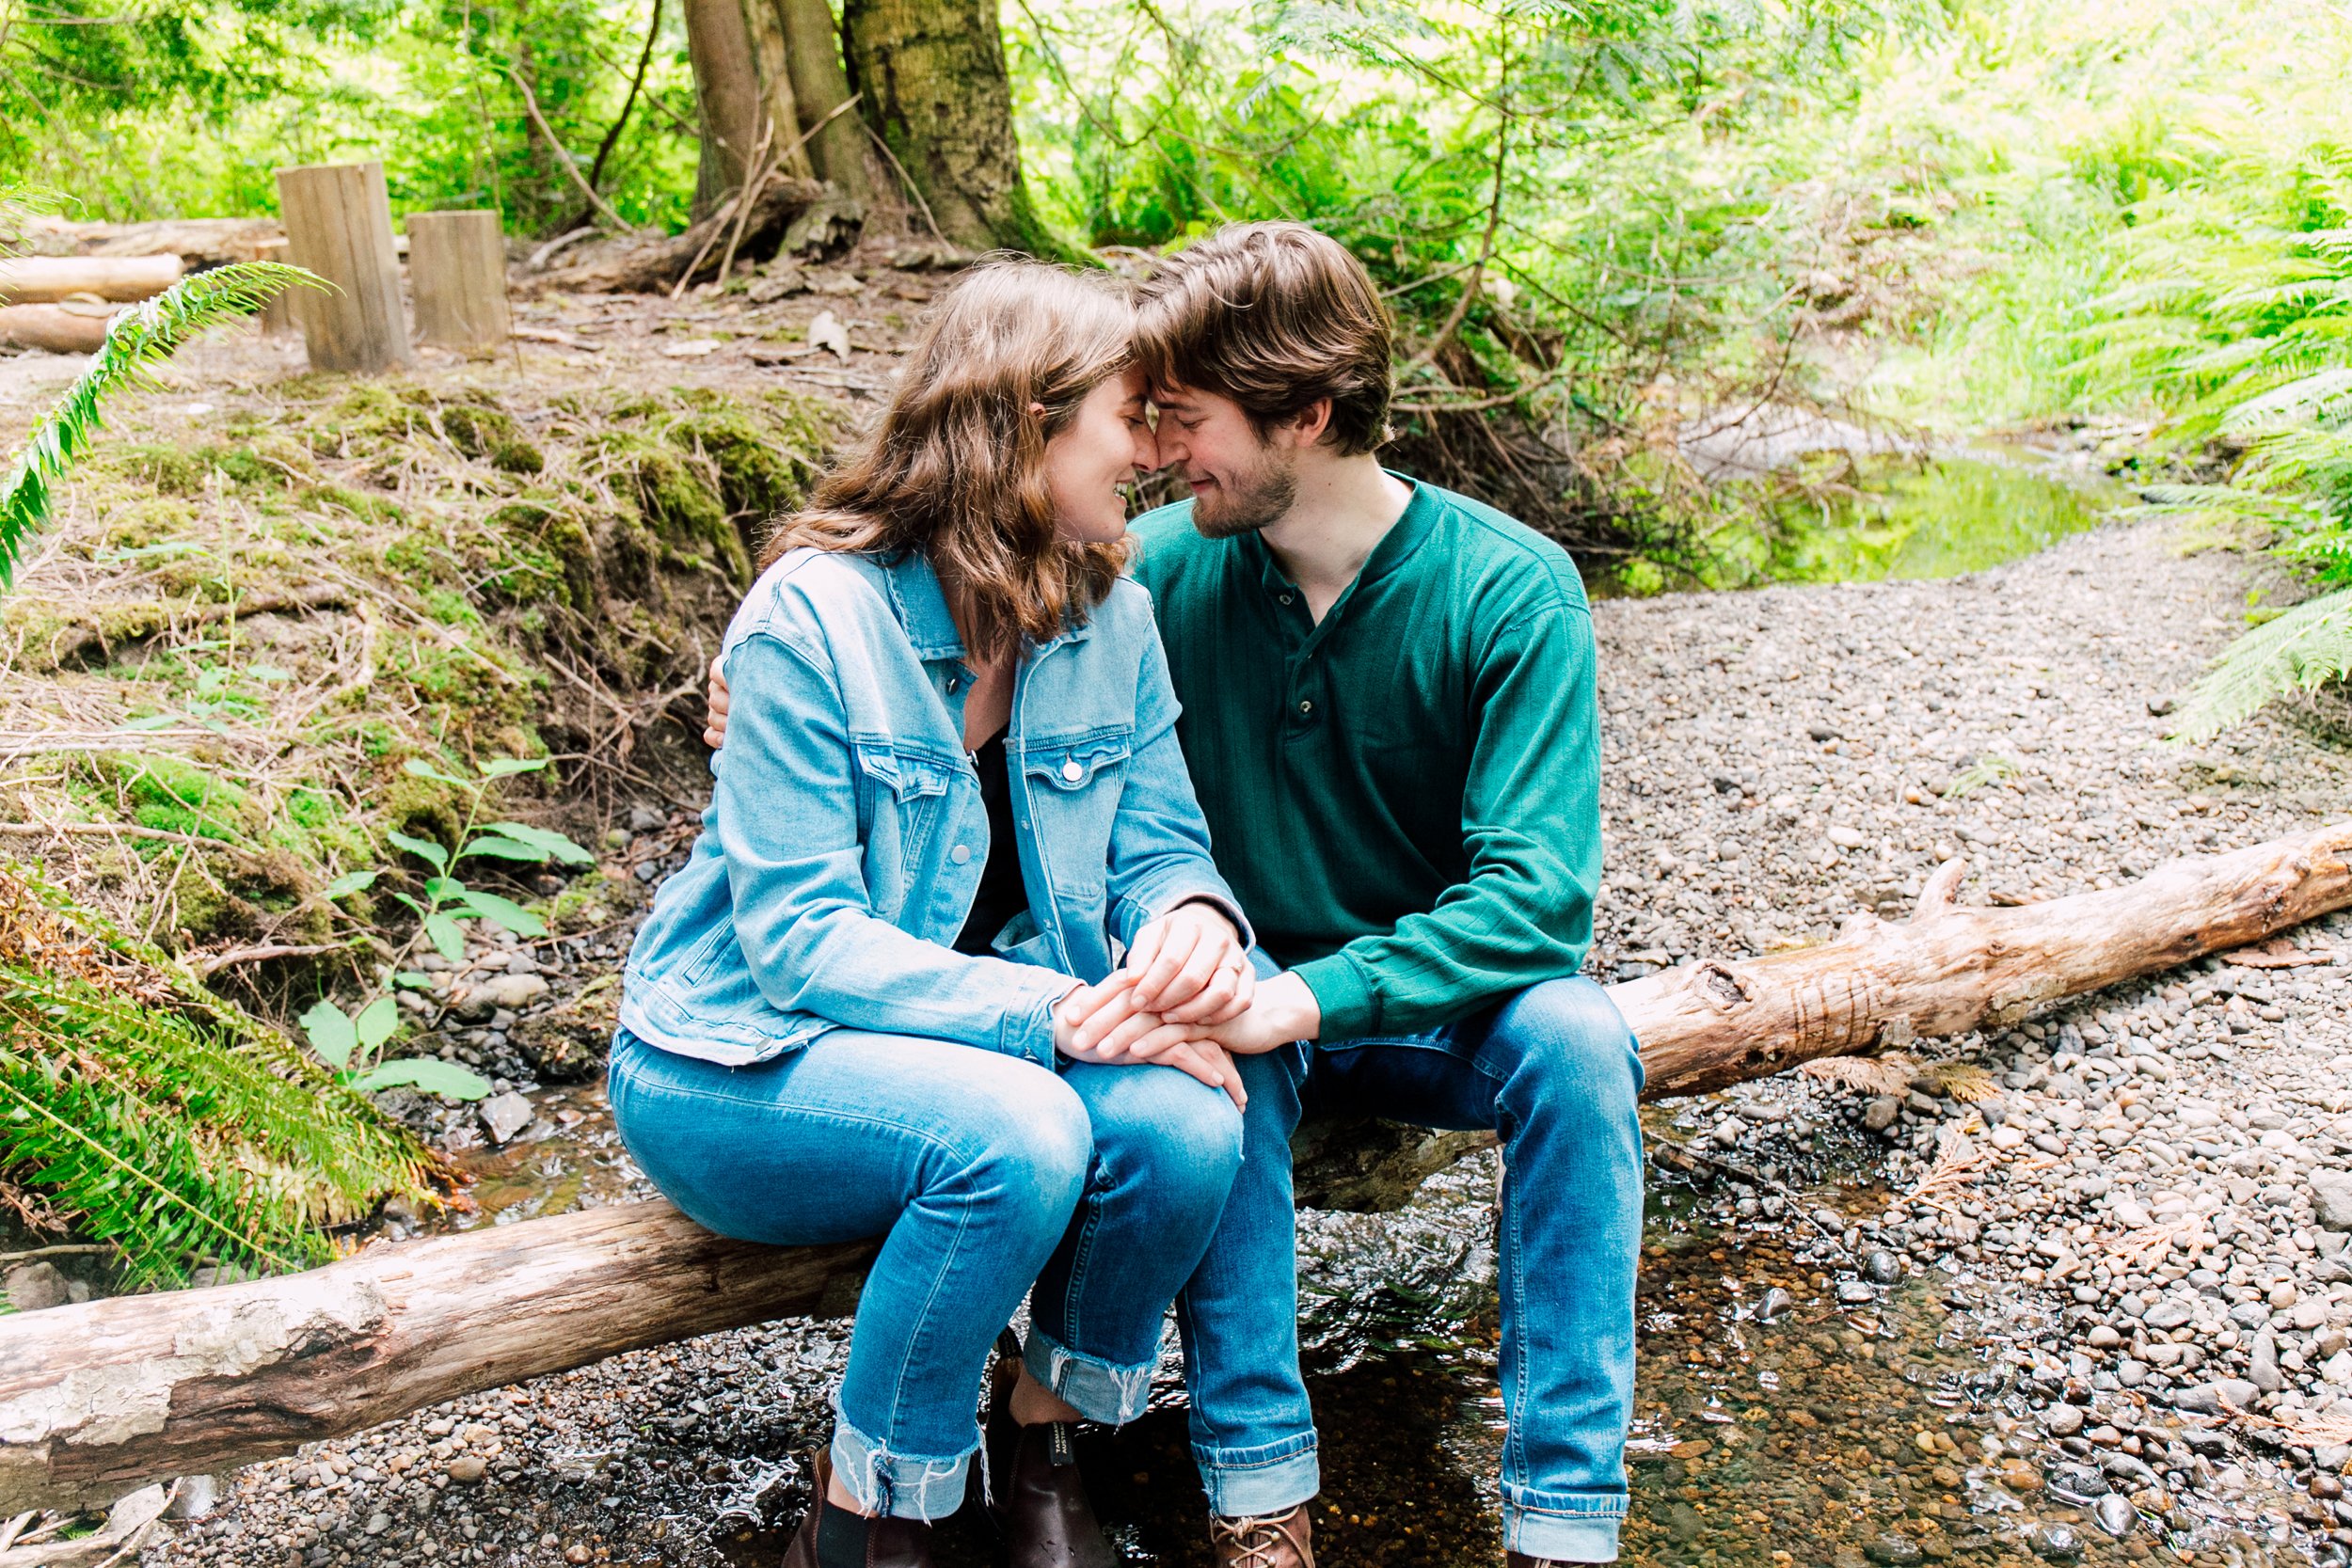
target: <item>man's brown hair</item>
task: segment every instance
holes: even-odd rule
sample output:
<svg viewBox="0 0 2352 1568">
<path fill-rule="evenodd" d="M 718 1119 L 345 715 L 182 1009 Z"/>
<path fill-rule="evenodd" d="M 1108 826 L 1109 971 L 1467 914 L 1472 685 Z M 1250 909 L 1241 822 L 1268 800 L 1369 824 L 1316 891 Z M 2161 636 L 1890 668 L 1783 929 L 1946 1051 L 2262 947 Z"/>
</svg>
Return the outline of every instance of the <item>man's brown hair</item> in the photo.
<svg viewBox="0 0 2352 1568">
<path fill-rule="evenodd" d="M 1125 542 L 1091 543 L 1060 539 L 1044 469 L 1047 442 L 1070 425 L 1092 389 L 1130 367 L 1133 309 L 1127 288 L 1105 274 L 1077 272 L 1024 259 L 989 261 L 964 273 L 941 297 L 901 362 L 899 377 L 876 426 L 818 485 L 809 506 L 781 521 L 762 553 L 762 568 L 797 546 L 854 552 L 914 551 L 927 558 L 949 592 L 971 607 L 973 653 L 989 657 L 1025 637 L 1042 643 L 1085 616 L 1109 592 L 1128 558 Z"/>
<path fill-rule="evenodd" d="M 1392 389 L 1391 317 L 1362 263 L 1337 241 L 1299 222 L 1261 222 L 1228 226 L 1164 261 L 1140 289 L 1136 356 L 1155 388 L 1189 388 L 1229 398 L 1242 408 L 1261 438 L 1327 397 L 1332 405 L 1327 437 L 1345 456 L 1372 451 L 1388 439 L 1387 417 Z"/>
</svg>

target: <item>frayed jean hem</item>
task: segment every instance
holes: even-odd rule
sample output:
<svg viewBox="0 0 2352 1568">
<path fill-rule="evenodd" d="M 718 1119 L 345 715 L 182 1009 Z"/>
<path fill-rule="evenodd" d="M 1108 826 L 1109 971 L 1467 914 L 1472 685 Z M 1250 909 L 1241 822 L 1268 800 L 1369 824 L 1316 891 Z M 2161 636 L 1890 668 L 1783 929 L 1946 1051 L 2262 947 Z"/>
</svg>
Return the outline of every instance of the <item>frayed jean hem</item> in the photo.
<svg viewBox="0 0 2352 1568">
<path fill-rule="evenodd" d="M 836 1474 L 863 1510 L 877 1514 L 933 1523 L 955 1513 L 963 1501 L 973 1459 L 979 1447 L 977 1426 L 973 1447 L 955 1456 L 936 1457 L 898 1454 L 865 1435 L 838 1415 L 830 1455 Z"/>
<path fill-rule="evenodd" d="M 1303 1449 L 1267 1458 L 1236 1462 L 1230 1456 L 1209 1457 L 1196 1447 L 1195 1455 L 1212 1514 L 1226 1518 L 1261 1517 L 1281 1514 L 1316 1496 L 1320 1490 L 1319 1455 L 1311 1441 Z"/>
<path fill-rule="evenodd" d="M 1073 1351 L 1031 1324 L 1024 1350 L 1023 1362 L 1033 1377 L 1089 1420 L 1117 1426 L 1138 1418 L 1147 1406 L 1156 1358 L 1130 1366 L 1121 1366 Z"/>
<path fill-rule="evenodd" d="M 1579 1512 L 1568 1513 L 1540 1512 L 1505 1501 L 1503 1510 L 1505 1547 L 1534 1559 L 1567 1563 L 1609 1563 L 1618 1560 L 1621 1513 Z"/>
</svg>

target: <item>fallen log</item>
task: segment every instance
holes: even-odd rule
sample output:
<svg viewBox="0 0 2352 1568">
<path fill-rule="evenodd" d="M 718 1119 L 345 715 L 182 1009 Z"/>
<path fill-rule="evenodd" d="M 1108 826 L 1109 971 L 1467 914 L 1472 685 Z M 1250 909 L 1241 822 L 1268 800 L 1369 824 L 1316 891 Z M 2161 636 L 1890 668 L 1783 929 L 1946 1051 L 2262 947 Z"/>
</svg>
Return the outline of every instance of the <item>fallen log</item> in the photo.
<svg viewBox="0 0 2352 1568">
<path fill-rule="evenodd" d="M 25 255 L 133 257 L 167 253 L 178 255 L 190 268 L 264 259 L 264 245 L 284 239 L 282 228 L 274 218 L 168 219 L 129 224 L 85 223 L 38 214 L 24 220 L 14 240 Z"/>
<path fill-rule="evenodd" d="M 576 1367 L 625 1350 L 784 1316 L 849 1311 L 870 1247 L 771 1249 L 712 1237 L 660 1202 L 579 1212 L 377 1249 L 307 1274 L 175 1293 L 117 1298 L 0 1318 L 0 1512 L 101 1504 L 155 1478 L 219 1470 L 378 1422 L 410 1408 Z M 2015 1020 L 2050 1002 L 2255 942 L 2352 903 L 2352 822 L 2232 853 L 2177 861 L 2127 886 L 2013 908 L 1960 907 L 1961 862 L 1948 863 L 1931 879 L 1913 919 L 1898 924 L 1859 915 L 1829 944 L 1745 960 L 1699 962 L 1610 988 L 1643 1047 L 1647 1099 L 1693 1093 L 1783 1070 L 1818 1056 L 1854 1053 Z M 1362 1198 L 1395 1190 L 1378 1139 L 1309 1132 L 1300 1191 Z M 1389 1145 L 1411 1169 L 1450 1159 L 1461 1140 L 1410 1131 Z"/>
<path fill-rule="evenodd" d="M 58 354 L 94 354 L 103 344 L 115 307 L 73 304 L 37 304 L 33 305 L 0 305 L 0 348 L 30 349 Z"/>
<path fill-rule="evenodd" d="M 57 302 L 78 295 L 92 295 L 101 300 L 121 303 L 141 301 L 166 291 L 180 279 L 183 264 L 177 254 L 127 257 L 0 257 L 0 304 L 16 305 Z"/>
<path fill-rule="evenodd" d="M 691 266 L 697 271 L 715 262 L 737 226 L 737 215 L 731 204 L 675 236 L 627 235 L 579 248 L 566 265 L 517 281 L 518 291 L 596 293 L 647 293 L 671 289 Z M 771 177 L 764 182 L 741 226 L 739 247 L 749 247 L 761 239 L 774 236 L 826 192 L 823 184 L 804 179 Z"/>
</svg>

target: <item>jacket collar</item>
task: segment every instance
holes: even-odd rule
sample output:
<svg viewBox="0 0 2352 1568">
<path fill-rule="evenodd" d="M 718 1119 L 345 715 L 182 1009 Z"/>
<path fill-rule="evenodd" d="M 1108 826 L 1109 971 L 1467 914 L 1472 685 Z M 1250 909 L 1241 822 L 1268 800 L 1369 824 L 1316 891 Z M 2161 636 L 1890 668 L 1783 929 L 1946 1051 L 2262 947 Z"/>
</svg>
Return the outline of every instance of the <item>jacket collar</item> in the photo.
<svg viewBox="0 0 2352 1568">
<path fill-rule="evenodd" d="M 894 611 L 920 660 L 962 660 L 965 651 L 948 608 L 937 572 L 922 553 L 909 549 L 876 560 Z M 1090 619 L 1069 626 L 1045 643 L 1026 645 L 1030 656 L 1065 643 L 1085 641 L 1091 632 Z"/>
</svg>

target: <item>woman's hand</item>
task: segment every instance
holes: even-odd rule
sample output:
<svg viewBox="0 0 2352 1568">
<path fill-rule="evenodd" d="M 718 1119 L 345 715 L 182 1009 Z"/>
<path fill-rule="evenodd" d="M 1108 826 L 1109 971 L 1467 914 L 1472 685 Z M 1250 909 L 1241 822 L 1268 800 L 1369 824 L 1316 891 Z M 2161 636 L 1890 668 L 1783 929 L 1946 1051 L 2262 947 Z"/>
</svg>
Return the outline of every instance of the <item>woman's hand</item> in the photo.
<svg viewBox="0 0 2352 1568">
<path fill-rule="evenodd" d="M 1215 905 L 1197 900 L 1184 904 L 1141 928 L 1120 971 L 1133 977 L 1134 1006 L 1161 1015 L 1169 1022 L 1213 1025 L 1229 1022 L 1248 1008 L 1255 990 L 1255 974 L 1234 924 Z"/>
<path fill-rule="evenodd" d="M 1156 1013 L 1121 1006 L 1116 1024 L 1108 1023 L 1098 1007 L 1089 1023 L 1097 1025 L 1083 1032 L 1073 1021 L 1073 1003 L 1097 988 L 1076 987 L 1055 1010 L 1055 1042 L 1057 1053 L 1072 1059 L 1108 1065 L 1163 1065 L 1182 1070 L 1212 1087 L 1223 1089 L 1239 1108 L 1246 1108 L 1248 1096 L 1223 1046 L 1204 1037 L 1203 1025 L 1170 1022 Z M 1119 992 L 1123 1002 L 1133 987 L 1121 986 Z"/>
</svg>

